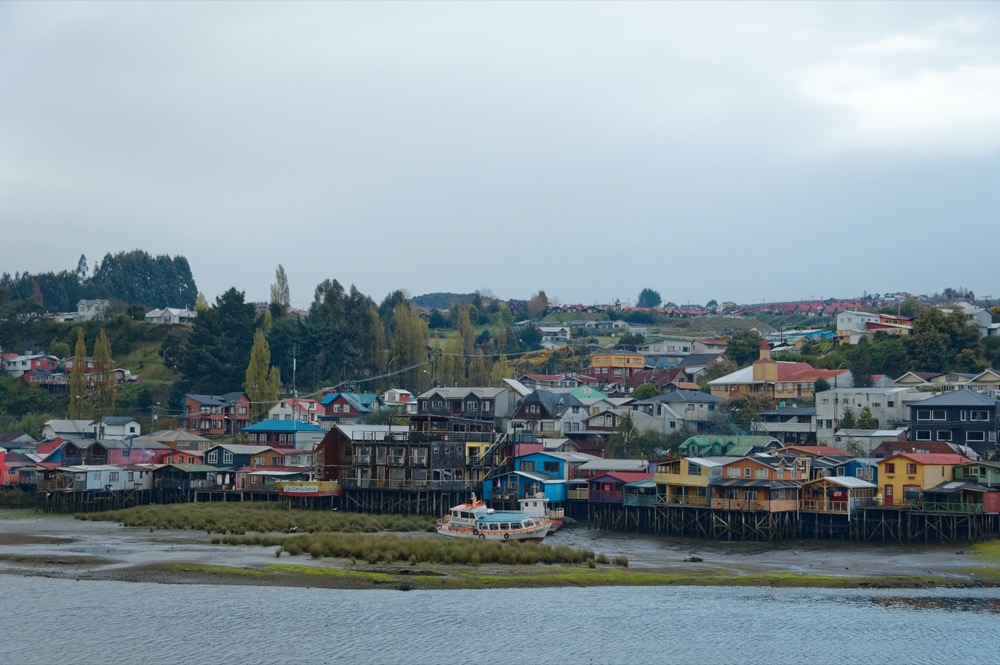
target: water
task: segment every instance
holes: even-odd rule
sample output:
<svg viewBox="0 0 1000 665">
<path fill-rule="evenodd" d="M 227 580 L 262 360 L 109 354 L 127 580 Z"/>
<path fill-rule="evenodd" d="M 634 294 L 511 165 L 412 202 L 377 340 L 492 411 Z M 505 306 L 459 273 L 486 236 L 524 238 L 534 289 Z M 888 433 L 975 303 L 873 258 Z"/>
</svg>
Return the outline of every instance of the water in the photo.
<svg viewBox="0 0 1000 665">
<path fill-rule="evenodd" d="M 236 663 L 407 663 L 501 663 L 541 665 L 548 663 L 869 663 L 888 660 L 909 663 L 996 663 L 1000 657 L 1000 589 L 839 590 L 675 587 L 524 589 L 467 591 L 357 591 L 237 586 L 168 585 L 0 576 L 0 664 L 27 664 Z"/>
</svg>

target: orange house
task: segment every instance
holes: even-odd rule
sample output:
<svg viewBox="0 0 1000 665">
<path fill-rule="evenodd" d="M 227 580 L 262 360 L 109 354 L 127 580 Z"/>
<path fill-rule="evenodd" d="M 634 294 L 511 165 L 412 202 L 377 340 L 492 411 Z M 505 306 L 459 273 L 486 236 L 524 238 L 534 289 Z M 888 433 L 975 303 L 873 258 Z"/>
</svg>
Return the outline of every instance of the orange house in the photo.
<svg viewBox="0 0 1000 665">
<path fill-rule="evenodd" d="M 204 453 L 196 451 L 176 451 L 164 456 L 161 464 L 174 464 L 197 465 L 203 464 Z"/>
<path fill-rule="evenodd" d="M 778 512 L 795 511 L 799 509 L 799 493 L 804 474 L 793 461 L 773 456 L 757 456 L 745 458 L 736 458 L 723 465 L 722 474 L 709 480 L 712 508 L 722 510 Z"/>
<path fill-rule="evenodd" d="M 878 498 L 882 505 L 888 507 L 917 507 L 920 502 L 921 492 L 954 479 L 954 465 L 969 463 L 970 460 L 961 455 L 940 453 L 901 453 L 881 460 L 878 465 Z"/>
</svg>

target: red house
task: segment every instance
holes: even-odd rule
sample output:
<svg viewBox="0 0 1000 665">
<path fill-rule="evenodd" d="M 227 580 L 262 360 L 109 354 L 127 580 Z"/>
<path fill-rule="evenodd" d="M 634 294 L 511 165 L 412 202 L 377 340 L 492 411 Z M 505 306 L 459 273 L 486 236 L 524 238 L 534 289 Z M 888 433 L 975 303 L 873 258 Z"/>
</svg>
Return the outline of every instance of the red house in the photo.
<svg viewBox="0 0 1000 665">
<path fill-rule="evenodd" d="M 184 397 L 184 414 L 181 419 L 185 424 L 188 431 L 204 436 L 238 435 L 242 429 L 250 424 L 249 411 L 250 401 L 244 392 L 233 392 L 222 395 L 210 395 L 188 394 Z"/>
</svg>

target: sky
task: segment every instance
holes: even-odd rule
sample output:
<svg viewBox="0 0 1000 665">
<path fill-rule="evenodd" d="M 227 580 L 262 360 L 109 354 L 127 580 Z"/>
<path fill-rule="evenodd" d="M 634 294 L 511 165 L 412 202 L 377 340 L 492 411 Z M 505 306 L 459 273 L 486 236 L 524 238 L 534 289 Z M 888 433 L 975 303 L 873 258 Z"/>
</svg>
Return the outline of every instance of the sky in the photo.
<svg viewBox="0 0 1000 665">
<path fill-rule="evenodd" d="M 678 304 L 769 302 L 904 291 L 929 294 L 953 286 L 1000 298 L 994 255 L 1000 233 L 1000 7 L 994 3 L 363 2 L 242 3 L 3 2 L 0 13 L 0 273 L 72 270 L 83 253 L 92 264 L 106 254 L 135 249 L 188 257 L 198 288 L 211 300 L 234 285 L 250 300 L 266 300 L 279 263 L 287 272 L 293 306 L 307 308 L 318 283 L 332 278 L 380 300 L 397 288 L 411 293 L 490 291 L 501 298 L 528 298 L 543 289 L 552 302 L 590 304 L 634 300 L 645 287 Z"/>
</svg>

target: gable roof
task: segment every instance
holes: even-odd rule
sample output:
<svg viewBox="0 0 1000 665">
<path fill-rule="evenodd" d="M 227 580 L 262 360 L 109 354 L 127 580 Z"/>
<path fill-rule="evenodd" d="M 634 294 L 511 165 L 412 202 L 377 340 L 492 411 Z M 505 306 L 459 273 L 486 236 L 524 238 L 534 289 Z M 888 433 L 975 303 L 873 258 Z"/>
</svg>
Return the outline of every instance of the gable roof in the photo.
<svg viewBox="0 0 1000 665">
<path fill-rule="evenodd" d="M 966 389 L 962 389 L 954 391 L 946 392 L 931 398 L 921 401 L 918 408 L 922 409 L 930 407 L 964 407 L 971 406 L 996 407 L 998 403 L 996 399 L 980 393 Z"/>
<path fill-rule="evenodd" d="M 906 458 L 921 464 L 928 465 L 955 465 L 968 463 L 972 461 L 961 455 L 955 454 L 933 453 L 899 453 L 881 460 L 882 463 L 898 458 Z"/>
<path fill-rule="evenodd" d="M 192 394 L 186 394 L 185 397 L 195 401 L 206 406 L 227 406 L 237 401 L 245 395 L 241 390 L 220 395 Z"/>
<path fill-rule="evenodd" d="M 282 420 L 272 419 L 259 422 L 241 429 L 241 432 L 326 432 L 323 428 L 308 423 L 304 423 L 293 420 Z"/>
</svg>

